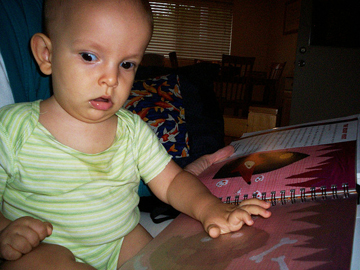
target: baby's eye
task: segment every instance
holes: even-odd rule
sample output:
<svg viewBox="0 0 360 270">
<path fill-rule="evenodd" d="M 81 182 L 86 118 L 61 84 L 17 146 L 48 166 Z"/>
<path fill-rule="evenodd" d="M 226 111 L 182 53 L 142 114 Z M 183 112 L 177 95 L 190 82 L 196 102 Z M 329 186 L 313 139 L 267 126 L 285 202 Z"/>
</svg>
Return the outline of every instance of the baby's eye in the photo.
<svg viewBox="0 0 360 270">
<path fill-rule="evenodd" d="M 121 65 L 121 67 L 125 69 L 129 69 L 134 67 L 134 63 L 128 62 L 122 62 Z"/>
<path fill-rule="evenodd" d="M 83 52 L 84 53 L 80 53 L 80 54 L 84 61 L 85 60 L 86 62 L 90 62 L 98 60 L 97 59 L 97 58 L 94 54 Z"/>
</svg>

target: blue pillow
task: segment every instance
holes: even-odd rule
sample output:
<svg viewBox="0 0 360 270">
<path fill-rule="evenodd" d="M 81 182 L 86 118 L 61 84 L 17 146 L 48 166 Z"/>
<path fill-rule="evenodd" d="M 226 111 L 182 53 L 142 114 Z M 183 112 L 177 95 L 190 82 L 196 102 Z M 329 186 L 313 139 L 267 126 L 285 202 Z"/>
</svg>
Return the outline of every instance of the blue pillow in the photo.
<svg viewBox="0 0 360 270">
<path fill-rule="evenodd" d="M 189 156 L 189 141 L 186 127 L 185 116 L 185 111 L 182 98 L 180 91 L 179 76 L 174 74 L 167 75 L 145 80 L 135 81 L 132 88 L 130 96 L 125 104 L 125 108 L 139 115 L 152 129 L 170 155 L 175 159 Z"/>
</svg>

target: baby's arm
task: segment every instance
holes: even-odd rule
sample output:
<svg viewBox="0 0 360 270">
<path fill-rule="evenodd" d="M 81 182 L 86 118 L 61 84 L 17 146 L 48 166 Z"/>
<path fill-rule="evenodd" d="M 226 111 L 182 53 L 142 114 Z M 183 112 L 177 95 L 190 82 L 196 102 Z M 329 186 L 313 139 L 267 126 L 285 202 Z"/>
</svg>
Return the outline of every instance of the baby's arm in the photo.
<svg viewBox="0 0 360 270">
<path fill-rule="evenodd" d="M 212 195 L 208 189 L 193 175 L 181 169 L 175 162 L 171 161 L 167 166 L 162 173 L 149 182 L 149 186 L 154 193 L 158 198 L 171 205 L 176 209 L 202 222 L 204 229 L 208 232 L 211 237 L 217 237 L 221 234 L 239 230 L 244 224 L 253 225 L 251 215 L 259 215 L 265 218 L 270 217 L 271 213 L 267 210 L 271 204 L 260 200 L 254 199 L 247 200 L 243 202 L 238 206 L 222 203 L 219 199 Z"/>
<path fill-rule="evenodd" d="M 52 226 L 50 223 L 41 221 L 30 217 L 23 217 L 13 221 L 6 219 L 0 212 L 0 259 L 11 260 L 15 260 L 20 258 L 24 254 L 29 252 L 39 245 L 42 240 L 51 235 L 52 231 Z"/>
</svg>

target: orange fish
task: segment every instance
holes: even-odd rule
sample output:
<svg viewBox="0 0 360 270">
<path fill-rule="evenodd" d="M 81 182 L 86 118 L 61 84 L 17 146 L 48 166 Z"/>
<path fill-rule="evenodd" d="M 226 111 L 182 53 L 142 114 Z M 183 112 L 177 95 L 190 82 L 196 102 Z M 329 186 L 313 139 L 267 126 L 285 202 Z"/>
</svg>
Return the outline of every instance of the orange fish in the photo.
<svg viewBox="0 0 360 270">
<path fill-rule="evenodd" d="M 150 107 L 142 109 L 139 113 L 136 113 L 143 119 L 144 119 L 148 112 L 151 108 L 152 107 Z"/>
<path fill-rule="evenodd" d="M 251 178 L 253 175 L 265 173 L 285 167 L 309 156 L 303 153 L 286 151 L 274 151 L 272 152 L 263 152 L 255 153 L 245 156 L 237 158 L 227 163 L 215 174 L 214 179 L 236 177 L 241 176 L 247 184 L 251 185 Z"/>
<path fill-rule="evenodd" d="M 131 99 L 130 100 L 126 105 L 125 107 L 127 108 L 131 106 L 136 102 L 137 102 L 143 98 L 142 96 L 139 96 L 135 97 Z"/>
<path fill-rule="evenodd" d="M 188 153 L 187 149 L 185 148 L 183 148 L 182 152 L 181 157 L 186 157 Z"/>
<path fill-rule="evenodd" d="M 136 95 L 137 96 L 146 96 L 151 95 L 151 93 L 147 91 L 139 90 L 132 90 L 131 93 Z"/>
<path fill-rule="evenodd" d="M 165 81 L 163 84 L 158 87 L 157 91 L 158 95 L 162 97 L 167 100 L 171 101 L 175 100 L 171 97 L 171 95 L 161 90 L 161 87 L 164 86 L 169 86 L 168 83 L 167 85 Z"/>
<path fill-rule="evenodd" d="M 184 119 L 180 116 L 178 117 L 177 117 L 179 125 L 180 124 L 181 124 L 185 123 Z"/>
<path fill-rule="evenodd" d="M 157 93 L 156 89 L 151 85 L 149 85 L 144 82 L 143 83 L 143 87 L 148 91 L 152 92 L 153 93 Z"/>
<path fill-rule="evenodd" d="M 172 109 L 180 112 L 180 110 L 174 106 L 166 102 L 160 101 L 158 102 L 156 102 L 155 105 L 156 105 L 163 108 Z"/>
<path fill-rule="evenodd" d="M 168 152 L 177 152 L 179 151 L 175 148 L 175 144 L 174 144 L 169 148 Z"/>
<path fill-rule="evenodd" d="M 174 87 L 173 91 L 175 95 L 176 96 L 181 98 L 182 97 L 180 91 L 179 85 L 177 83 Z"/>
<path fill-rule="evenodd" d="M 157 119 L 153 121 L 150 121 L 149 123 L 150 125 L 156 127 L 158 127 L 166 121 L 166 119 Z"/>
<path fill-rule="evenodd" d="M 164 129 L 164 133 L 166 133 L 160 138 L 160 142 L 162 143 L 165 143 L 169 141 L 174 142 L 176 142 L 175 137 L 179 134 L 178 130 L 178 126 L 176 125 L 173 130 L 172 130 L 169 132 L 168 133 L 166 129 Z"/>
</svg>

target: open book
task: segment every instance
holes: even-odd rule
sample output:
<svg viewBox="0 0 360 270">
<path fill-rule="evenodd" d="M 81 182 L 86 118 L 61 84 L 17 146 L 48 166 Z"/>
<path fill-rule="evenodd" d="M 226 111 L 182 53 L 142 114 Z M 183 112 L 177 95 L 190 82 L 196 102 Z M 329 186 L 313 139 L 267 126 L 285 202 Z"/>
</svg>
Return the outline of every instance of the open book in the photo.
<svg viewBox="0 0 360 270">
<path fill-rule="evenodd" d="M 325 122 L 320 122 L 303 125 L 271 130 L 264 132 L 254 133 L 246 135 L 238 141 L 231 143 L 235 148 L 235 154 L 225 161 L 215 164 L 201 175 L 200 178 L 213 194 L 227 202 L 237 202 L 247 198 L 254 197 L 261 199 L 271 200 L 274 204 L 278 201 L 285 204 L 289 199 L 293 201 L 299 199 L 303 201 L 308 199 L 313 200 L 319 197 L 328 196 L 336 197 L 341 196 L 347 196 L 356 191 L 356 175 L 358 124 L 358 116 L 336 119 Z"/>
<path fill-rule="evenodd" d="M 357 143 L 359 139 L 359 116 L 349 117 L 247 134 L 233 144 L 236 150 L 233 156 L 226 160 L 213 165 L 199 177 L 214 195 L 220 198 L 226 203 L 239 203 L 246 198 L 255 197 L 272 202 L 272 216 L 268 219 L 254 216 L 255 222 L 251 227 L 245 226 L 239 231 L 212 239 L 207 235 L 200 223 L 182 214 L 178 217 L 161 233 L 135 257 L 124 265 L 122 269 L 293 269 L 350 269 L 355 224 L 356 208 L 358 197 L 356 190 L 359 180 L 359 147 Z"/>
</svg>

